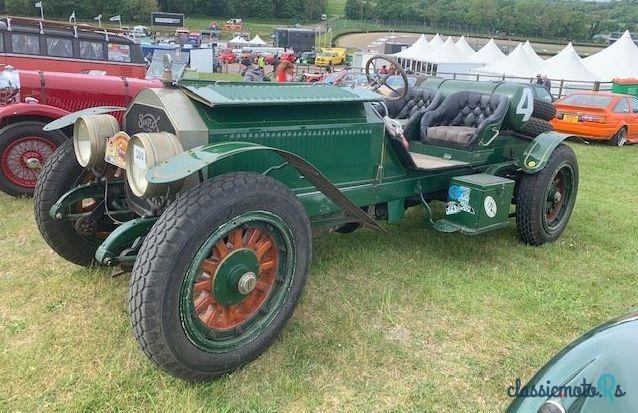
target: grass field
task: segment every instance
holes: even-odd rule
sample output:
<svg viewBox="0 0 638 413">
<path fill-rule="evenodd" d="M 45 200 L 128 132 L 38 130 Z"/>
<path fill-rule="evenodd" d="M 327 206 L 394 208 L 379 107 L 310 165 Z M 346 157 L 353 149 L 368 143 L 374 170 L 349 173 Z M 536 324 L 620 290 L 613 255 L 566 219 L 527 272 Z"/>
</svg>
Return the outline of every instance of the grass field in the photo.
<svg viewBox="0 0 638 413">
<path fill-rule="evenodd" d="M 245 30 L 250 33 L 250 36 L 253 37 L 258 34 L 264 41 L 268 42 L 271 40 L 271 36 L 275 27 L 284 27 L 291 26 L 297 23 L 304 23 L 296 20 L 270 19 L 254 19 L 250 18 L 245 20 L 244 19 Z M 220 25 L 221 25 L 232 16 L 220 17 L 192 16 L 186 19 L 186 26 L 192 30 L 198 30 L 207 29 L 211 21 L 215 21 Z M 222 31 L 222 39 L 229 40 L 232 36 L 232 32 Z"/>
<path fill-rule="evenodd" d="M 581 180 L 576 209 L 567 230 L 557 243 L 537 248 L 520 244 L 513 224 L 504 230 L 475 237 L 438 233 L 424 225 L 423 209 L 412 208 L 404 222 L 389 228 L 389 237 L 364 229 L 349 235 L 333 234 L 315 241 L 313 260 L 305 293 L 293 318 L 275 344 L 256 361 L 221 381 L 194 385 L 171 378 L 154 367 L 138 348 L 128 323 L 128 276 L 112 278 L 108 269 L 83 269 L 62 261 L 44 244 L 33 221 L 31 200 L 0 197 L 0 411 L 147 411 L 497 411 L 507 405 L 506 388 L 519 377 L 526 381 L 551 355 L 594 325 L 635 308 L 638 301 L 638 145 L 618 149 L 597 145 L 572 144 L 579 157 Z"/>
</svg>

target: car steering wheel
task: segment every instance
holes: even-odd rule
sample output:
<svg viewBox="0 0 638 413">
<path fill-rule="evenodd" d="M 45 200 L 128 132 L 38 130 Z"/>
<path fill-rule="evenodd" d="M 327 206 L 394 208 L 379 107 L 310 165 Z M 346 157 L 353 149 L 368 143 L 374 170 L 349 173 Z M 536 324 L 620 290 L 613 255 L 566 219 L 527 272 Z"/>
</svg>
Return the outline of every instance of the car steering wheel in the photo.
<svg viewBox="0 0 638 413">
<path fill-rule="evenodd" d="M 368 85 L 373 91 L 377 91 L 384 86 L 393 92 L 389 99 L 399 99 L 404 97 L 407 95 L 409 84 L 407 76 L 403 68 L 392 57 L 381 55 L 375 55 L 368 60 L 365 67 L 365 74 L 369 81 Z M 403 82 L 403 87 L 399 89 L 395 89 L 388 84 L 387 81 L 390 77 L 396 75 L 401 75 Z M 389 63 L 389 69 L 387 73 L 380 73 L 379 65 L 376 63 L 379 61 L 384 61 Z"/>
</svg>

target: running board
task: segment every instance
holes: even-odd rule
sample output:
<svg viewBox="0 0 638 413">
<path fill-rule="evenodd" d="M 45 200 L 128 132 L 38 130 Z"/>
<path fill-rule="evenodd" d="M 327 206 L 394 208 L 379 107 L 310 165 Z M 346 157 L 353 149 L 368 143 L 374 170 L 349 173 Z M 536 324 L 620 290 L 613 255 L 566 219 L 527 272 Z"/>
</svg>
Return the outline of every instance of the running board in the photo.
<svg viewBox="0 0 638 413">
<path fill-rule="evenodd" d="M 470 165 L 466 162 L 447 159 L 413 152 L 409 152 L 410 157 L 418 169 L 423 170 L 435 170 L 456 168 Z"/>
</svg>

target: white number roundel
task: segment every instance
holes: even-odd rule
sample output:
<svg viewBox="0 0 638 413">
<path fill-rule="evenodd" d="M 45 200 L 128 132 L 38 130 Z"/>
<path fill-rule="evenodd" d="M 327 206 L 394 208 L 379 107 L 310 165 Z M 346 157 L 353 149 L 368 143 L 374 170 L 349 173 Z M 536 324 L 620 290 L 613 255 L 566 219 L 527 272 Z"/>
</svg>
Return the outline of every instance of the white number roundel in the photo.
<svg viewBox="0 0 638 413">
<path fill-rule="evenodd" d="M 530 119 L 532 115 L 533 111 L 534 100 L 533 93 L 531 88 L 525 87 L 523 90 L 521 98 L 517 106 L 516 110 L 516 114 L 523 116 L 522 121 L 526 121 Z"/>
</svg>

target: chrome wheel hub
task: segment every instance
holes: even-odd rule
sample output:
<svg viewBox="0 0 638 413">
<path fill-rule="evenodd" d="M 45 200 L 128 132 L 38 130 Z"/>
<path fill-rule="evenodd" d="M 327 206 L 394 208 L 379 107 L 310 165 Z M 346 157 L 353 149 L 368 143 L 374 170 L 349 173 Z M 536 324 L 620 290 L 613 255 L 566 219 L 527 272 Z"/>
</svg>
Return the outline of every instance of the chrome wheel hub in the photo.
<svg viewBox="0 0 638 413">
<path fill-rule="evenodd" d="M 256 285 L 257 281 L 257 277 L 254 272 L 250 271 L 242 275 L 238 282 L 237 289 L 242 294 L 248 294 L 253 291 Z"/>
</svg>

